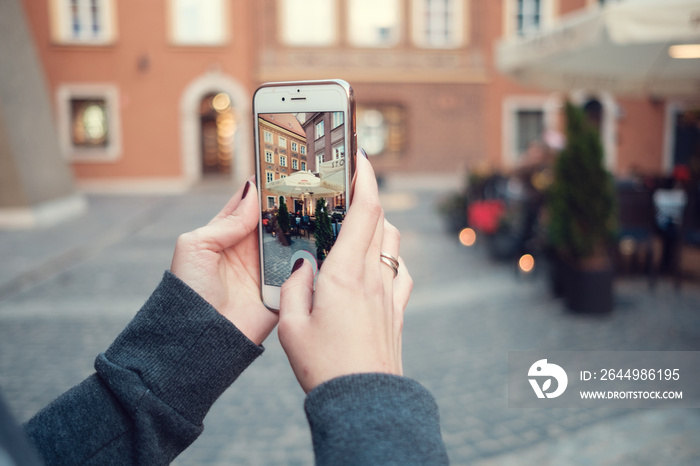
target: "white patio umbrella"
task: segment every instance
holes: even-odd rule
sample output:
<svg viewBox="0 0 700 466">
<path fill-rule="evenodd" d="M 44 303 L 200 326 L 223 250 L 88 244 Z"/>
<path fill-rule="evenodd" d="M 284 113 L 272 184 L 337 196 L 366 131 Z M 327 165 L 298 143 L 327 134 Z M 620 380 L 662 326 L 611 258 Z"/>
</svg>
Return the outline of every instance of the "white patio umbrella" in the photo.
<svg viewBox="0 0 700 466">
<path fill-rule="evenodd" d="M 320 178 L 308 171 L 298 171 L 287 177 L 272 181 L 266 183 L 266 189 L 275 194 L 294 197 L 315 198 L 336 196 L 342 192 L 338 190 L 322 185 Z"/>
<path fill-rule="evenodd" d="M 322 187 L 323 186 L 336 191 L 340 194 L 344 191 L 346 181 L 345 178 L 345 158 L 321 163 L 319 169 L 319 174 Z"/>
<path fill-rule="evenodd" d="M 568 91 L 576 89 L 605 90 L 619 95 L 664 97 L 677 96 L 691 96 L 700 94 L 700 58 L 680 59 L 671 57 L 668 47 L 680 44 L 700 44 L 700 0 L 623 0 L 602 7 L 572 14 L 560 20 L 554 27 L 531 36 L 503 40 L 498 45 L 496 59 L 498 70 L 523 83 L 547 89 Z"/>
</svg>

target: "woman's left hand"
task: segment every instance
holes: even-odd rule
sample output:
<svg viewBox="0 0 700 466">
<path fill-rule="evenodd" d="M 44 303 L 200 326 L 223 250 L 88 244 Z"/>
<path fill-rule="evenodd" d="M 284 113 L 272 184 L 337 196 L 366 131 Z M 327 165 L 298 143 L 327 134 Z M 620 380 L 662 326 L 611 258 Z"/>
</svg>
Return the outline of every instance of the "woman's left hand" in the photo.
<svg viewBox="0 0 700 466">
<path fill-rule="evenodd" d="M 257 230 L 259 205 L 257 201 L 256 186 L 249 180 L 231 199 L 221 211 L 205 226 L 180 236 L 177 242 L 170 270 L 207 301 L 253 342 L 260 345 L 276 325 L 278 317 L 261 303 L 260 294 L 259 251 Z"/>
</svg>

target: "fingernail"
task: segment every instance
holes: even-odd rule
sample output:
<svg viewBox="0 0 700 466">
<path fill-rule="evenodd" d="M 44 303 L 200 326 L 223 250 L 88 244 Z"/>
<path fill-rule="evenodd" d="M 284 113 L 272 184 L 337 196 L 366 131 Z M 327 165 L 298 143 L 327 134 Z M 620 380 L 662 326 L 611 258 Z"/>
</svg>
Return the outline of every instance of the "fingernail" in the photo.
<svg viewBox="0 0 700 466">
<path fill-rule="evenodd" d="M 302 258 L 298 258 L 295 262 L 292 268 L 291 272 L 292 274 L 299 269 L 303 265 L 304 261 L 304 259 Z"/>
<path fill-rule="evenodd" d="M 363 148 L 361 148 L 359 149 L 362 155 L 364 155 L 364 157 L 368 159 L 368 156 L 366 152 Z"/>
<path fill-rule="evenodd" d="M 250 186 L 250 181 L 247 181 L 244 188 L 241 199 L 244 199 L 246 196 L 249 190 Z"/>
</svg>

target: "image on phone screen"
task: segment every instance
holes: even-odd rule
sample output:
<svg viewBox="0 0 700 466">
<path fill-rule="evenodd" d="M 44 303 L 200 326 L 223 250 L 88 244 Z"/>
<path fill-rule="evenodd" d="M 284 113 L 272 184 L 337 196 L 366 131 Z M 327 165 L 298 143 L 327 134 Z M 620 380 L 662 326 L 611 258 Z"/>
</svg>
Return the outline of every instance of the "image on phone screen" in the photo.
<svg viewBox="0 0 700 466">
<path fill-rule="evenodd" d="M 262 227 L 262 249 L 265 285 L 281 286 L 290 275 L 292 266 L 299 257 L 309 260 L 316 272 L 329 252 L 339 233 L 346 213 L 346 149 L 344 112 L 307 112 L 303 113 L 276 113 L 258 114 L 259 155 L 260 159 Z"/>
</svg>

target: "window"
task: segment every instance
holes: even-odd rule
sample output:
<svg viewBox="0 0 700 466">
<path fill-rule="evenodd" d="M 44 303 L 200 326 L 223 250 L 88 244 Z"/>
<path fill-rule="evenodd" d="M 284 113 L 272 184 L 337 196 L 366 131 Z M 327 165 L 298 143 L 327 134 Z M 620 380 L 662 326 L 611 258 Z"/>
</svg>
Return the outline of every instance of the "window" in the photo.
<svg viewBox="0 0 700 466">
<path fill-rule="evenodd" d="M 267 150 L 265 152 L 265 159 L 267 163 L 274 163 L 274 155 L 271 151 Z"/>
<path fill-rule="evenodd" d="M 533 142 L 541 141 L 544 128 L 544 110 L 518 110 L 515 115 L 516 135 L 516 150 L 518 156 L 525 153 Z"/>
<path fill-rule="evenodd" d="M 430 48 L 456 48 L 463 44 L 465 36 L 464 31 L 465 27 L 464 16 L 465 9 L 464 4 L 465 0 L 413 0 L 413 40 L 419 47 Z"/>
<path fill-rule="evenodd" d="M 396 45 L 399 41 L 400 7 L 400 0 L 383 0 L 379 2 L 375 0 L 348 0 L 348 16 L 349 20 L 348 29 L 349 39 L 351 44 L 358 47 L 388 47 Z"/>
<path fill-rule="evenodd" d="M 303 155 L 307 154 L 306 153 L 306 146 L 302 145 L 300 147 L 300 153 Z"/>
<path fill-rule="evenodd" d="M 273 196 L 267 196 L 267 209 L 269 210 L 274 208 L 275 206 L 275 197 Z"/>
<path fill-rule="evenodd" d="M 324 161 L 324 154 L 322 153 L 316 155 L 316 171 L 318 172 L 320 168 L 321 163 L 325 162 Z"/>
<path fill-rule="evenodd" d="M 368 155 L 392 154 L 399 156 L 402 152 L 406 133 L 403 107 L 396 105 L 375 105 L 373 106 L 358 106 L 356 116 L 358 140 L 358 145 L 364 148 Z"/>
<path fill-rule="evenodd" d="M 295 46 L 325 46 L 332 45 L 336 40 L 336 26 L 337 10 L 336 0 L 279 0 L 281 35 L 282 40 L 286 45 Z"/>
<path fill-rule="evenodd" d="M 113 86 L 91 85 L 65 85 L 60 87 L 57 93 L 58 101 L 58 121 L 59 137 L 63 151 L 71 160 L 98 161 L 107 161 L 117 159 L 121 154 L 121 140 L 118 109 L 119 98 L 117 89 Z"/>
<path fill-rule="evenodd" d="M 332 129 L 336 128 L 344 123 L 344 116 L 343 112 L 333 112 L 332 117 Z"/>
<path fill-rule="evenodd" d="M 316 124 L 315 129 L 315 139 L 318 139 L 324 136 L 324 121 L 320 121 Z"/>
<path fill-rule="evenodd" d="M 223 45 L 227 40 L 226 21 L 228 0 L 170 0 L 171 25 L 170 29 L 172 43 L 179 45 L 190 45 L 196 46 Z"/>
<path fill-rule="evenodd" d="M 298 170 L 298 160 L 296 159 L 292 159 L 292 169 L 297 170 Z"/>
<path fill-rule="evenodd" d="M 266 180 L 268 183 L 273 181 L 274 179 L 274 173 L 269 171 L 266 171 Z"/>
<path fill-rule="evenodd" d="M 287 166 L 287 157 L 283 155 L 281 155 L 279 156 L 280 162 L 280 166 L 285 167 Z"/>
<path fill-rule="evenodd" d="M 333 149 L 333 160 L 337 160 L 343 158 L 344 158 L 345 152 L 345 148 L 344 144 L 339 144 L 341 145 L 334 146 Z"/>
<path fill-rule="evenodd" d="M 283 148 L 286 148 L 287 141 L 285 137 L 281 136 L 278 136 L 278 145 Z"/>
<path fill-rule="evenodd" d="M 524 35 L 536 31 L 540 28 L 541 20 L 541 0 L 517 0 L 516 27 L 519 35 Z"/>
<path fill-rule="evenodd" d="M 302 160 L 301 165 L 301 169 L 302 171 L 306 171 L 306 162 L 303 162 Z"/>
<path fill-rule="evenodd" d="M 291 145 L 291 150 L 294 152 L 298 152 L 298 146 L 297 142 L 292 142 Z"/>
<path fill-rule="evenodd" d="M 281 174 L 280 177 L 280 179 L 284 179 L 288 176 L 285 174 Z"/>
<path fill-rule="evenodd" d="M 264 134 L 264 139 L 266 143 L 268 143 L 272 144 L 273 142 L 273 135 L 271 132 L 267 131 L 265 131 Z"/>
<path fill-rule="evenodd" d="M 98 45 L 112 43 L 116 38 L 116 22 L 115 5 L 113 0 L 49 0 L 52 31 L 52 38 L 55 42 L 65 44 L 91 44 Z"/>
</svg>

